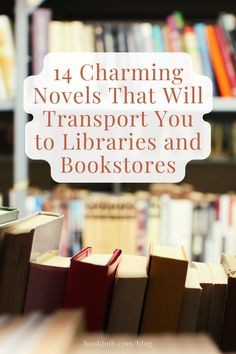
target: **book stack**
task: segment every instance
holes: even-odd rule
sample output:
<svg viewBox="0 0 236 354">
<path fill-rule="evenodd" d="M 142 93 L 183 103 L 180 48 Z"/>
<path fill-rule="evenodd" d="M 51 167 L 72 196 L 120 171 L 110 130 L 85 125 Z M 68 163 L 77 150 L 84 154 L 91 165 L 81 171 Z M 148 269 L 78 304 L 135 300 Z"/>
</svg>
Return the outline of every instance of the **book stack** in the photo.
<svg viewBox="0 0 236 354">
<path fill-rule="evenodd" d="M 183 247 L 164 246 L 151 243 L 148 256 L 139 256 L 131 255 L 118 248 L 109 253 L 95 253 L 91 247 L 86 247 L 71 257 L 64 257 L 58 252 L 63 216 L 59 214 L 40 212 L 23 219 L 8 221 L 17 218 L 17 211 L 2 209 L 3 215 L 8 213 L 8 218 L 3 218 L 0 227 L 1 242 L 0 283 L 0 314 L 25 314 L 24 326 L 16 332 L 18 338 L 22 332 L 42 326 L 40 333 L 52 322 L 61 328 L 63 315 L 68 319 L 68 328 L 74 327 L 81 315 L 75 311 L 72 316 L 66 311 L 81 309 L 84 315 L 84 323 L 88 332 L 101 332 L 114 335 L 121 334 L 144 335 L 170 333 L 206 333 L 212 337 L 216 343 L 225 350 L 236 350 L 235 328 L 235 290 L 236 256 L 223 254 L 220 263 L 189 262 Z M 47 314 L 55 313 L 59 310 L 64 310 L 61 315 L 53 315 L 52 320 L 43 321 L 38 313 Z M 18 318 L 9 324 L 15 329 L 15 325 L 23 324 Z M 5 345 L 12 345 L 8 339 Z"/>
<path fill-rule="evenodd" d="M 34 13 L 33 20 L 33 69 L 34 73 L 38 73 L 42 70 L 43 58 L 48 52 L 91 52 L 95 51 L 100 52 L 187 52 L 191 56 L 195 72 L 209 76 L 213 80 L 214 95 L 229 97 L 236 95 L 236 50 L 235 46 L 236 26 L 235 16 L 232 14 L 221 14 L 215 24 L 199 22 L 200 23 L 187 23 L 180 12 L 175 12 L 167 17 L 166 21 L 146 22 L 142 23 L 136 22 L 104 22 L 96 23 L 77 21 L 57 21 L 51 20 L 52 16 L 51 10 L 47 9 L 39 9 Z"/>
</svg>

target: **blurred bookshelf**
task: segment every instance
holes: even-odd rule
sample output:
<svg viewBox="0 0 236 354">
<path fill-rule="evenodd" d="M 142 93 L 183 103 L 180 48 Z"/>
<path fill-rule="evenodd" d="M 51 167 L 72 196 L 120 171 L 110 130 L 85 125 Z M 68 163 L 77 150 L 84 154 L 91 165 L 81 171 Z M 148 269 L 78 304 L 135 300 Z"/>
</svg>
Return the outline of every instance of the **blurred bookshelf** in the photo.
<svg viewBox="0 0 236 354">
<path fill-rule="evenodd" d="M 221 12 L 235 13 L 235 0 L 217 1 L 210 1 L 200 4 L 197 0 L 163 1 L 150 0 L 140 1 L 122 0 L 118 1 L 102 0 L 98 3 L 94 0 L 48 0 L 42 1 L 22 0 L 0 2 L 0 13 L 8 16 L 14 23 L 14 33 L 17 89 L 14 99 L 0 100 L 0 164 L 1 174 L 0 193 L 1 205 L 7 200 L 9 204 L 17 206 L 22 214 L 39 215 L 43 209 L 52 219 L 59 216 L 56 230 L 42 224 L 32 224 L 31 230 L 27 231 L 29 254 L 22 256 L 16 268 L 14 253 L 19 247 L 22 219 L 13 231 L 14 244 L 3 250 L 1 264 L 5 277 L 0 274 L 0 310 L 1 313 L 1 298 L 6 297 L 10 310 L 19 294 L 24 294 L 18 304 L 21 312 L 25 305 L 25 298 L 29 307 L 31 295 L 29 278 L 25 277 L 23 287 L 21 278 L 23 266 L 31 267 L 28 256 L 33 249 L 31 240 L 28 236 L 39 227 L 43 228 L 50 241 L 55 237 L 57 245 L 53 249 L 60 250 L 62 257 L 72 256 L 91 244 L 95 253 L 113 254 L 117 247 L 127 254 L 147 256 L 150 244 L 155 243 L 173 245 L 177 242 L 185 245 L 191 260 L 206 262 L 216 262 L 219 269 L 221 253 L 236 253 L 235 231 L 236 223 L 236 98 L 213 97 L 213 111 L 204 117 L 212 126 L 212 154 L 208 159 L 191 161 L 186 167 L 186 176 L 182 185 L 154 184 L 122 184 L 122 194 L 118 184 L 75 184 L 68 186 L 57 184 L 51 178 L 50 167 L 47 162 L 38 160 L 28 161 L 24 151 L 24 134 L 25 124 L 29 118 L 23 110 L 23 95 L 21 87 L 25 78 L 32 73 L 32 15 L 38 7 L 52 9 L 52 19 L 59 22 L 84 21 L 95 26 L 95 22 L 114 21 L 118 22 L 151 24 L 164 19 L 178 7 L 188 21 L 195 23 L 201 21 L 214 24 Z M 212 323 L 218 327 L 222 326 L 224 307 L 227 295 L 226 283 L 222 283 L 222 302 L 217 303 L 217 296 L 209 312 Z M 95 272 L 90 279 L 91 288 L 86 299 L 92 294 L 94 310 L 100 309 L 103 317 L 107 310 L 102 311 L 98 301 Z M 198 291 L 198 306 L 190 308 L 189 315 L 196 310 L 196 322 L 200 305 L 200 291 Z M 179 279 L 176 267 L 172 265 L 170 274 L 171 280 Z M 33 265 L 42 265 L 43 273 L 48 265 L 38 258 Z M 232 310 L 232 326 L 231 338 L 235 339 L 234 313 Z M 206 282 L 213 290 L 218 283 L 212 278 Z M 181 295 L 185 289 L 186 274 L 181 278 Z M 65 329 L 65 319 L 63 314 L 60 326 L 62 337 Z M 169 319 L 168 306 L 164 305 L 164 318 Z M 186 273 L 188 264 L 185 257 L 181 261 Z M 169 299 L 170 290 L 166 289 L 162 299 Z M 10 273 L 4 262 L 11 264 L 12 258 L 14 262 Z M 206 348 L 202 353 L 217 353 L 214 349 Z M 54 303 L 56 296 L 47 296 L 47 301 Z M 65 287 L 61 286 L 61 296 L 63 305 Z M 135 304 L 136 292 L 132 296 L 130 304 Z M 50 288 L 54 293 L 54 281 L 49 281 Z M 7 294 L 13 283 L 12 298 Z M 30 338 L 27 330 L 30 326 L 25 327 L 25 338 Z M 234 309 L 236 304 L 232 301 L 227 307 Z M 140 317 L 144 302 L 144 296 L 140 304 Z M 43 250 L 47 258 L 51 248 Z M 222 317 L 220 321 L 214 319 L 216 313 Z M 40 292 L 31 299 L 41 299 Z M 55 336 L 50 334 L 50 340 L 55 343 Z M 40 339 L 47 347 L 47 341 L 44 337 Z M 52 325 L 58 324 L 57 314 Z M 194 328 L 193 332 L 202 332 L 202 329 Z M 158 317 L 151 311 L 150 318 Z M 137 350 L 133 348 L 136 352 L 144 353 L 143 349 Z M 4 237 L 7 246 L 6 226 Z M 69 264 L 64 270 L 69 274 Z M 236 350 L 236 342 L 230 349 Z M 70 290 L 65 297 L 70 299 Z M 62 214 L 64 214 L 64 221 L 62 229 Z M 200 277 L 196 288 L 200 288 Z M 31 328 L 31 332 L 38 327 L 39 320 L 37 326 Z M 47 294 L 42 286 L 41 293 Z M 85 285 L 85 280 L 81 279 L 81 284 Z M 179 310 L 181 301 L 177 299 Z M 24 343 L 19 341 L 20 345 L 24 348 Z M 158 252 L 151 255 L 156 258 Z M 58 270 L 54 263 L 54 271 Z M 147 281 L 147 273 L 143 279 Z M 199 340 L 197 335 L 193 340 Z M 168 260 L 173 258 L 167 255 Z"/>
<path fill-rule="evenodd" d="M 144 1 L 137 0 L 134 7 L 133 2 L 124 0 L 117 2 L 111 2 L 107 0 L 102 0 L 99 7 L 95 0 L 66 1 L 62 0 L 29 1 L 23 0 L 0 2 L 0 13 L 8 16 L 14 23 L 14 34 L 17 69 L 17 83 L 19 88 L 25 77 L 31 72 L 32 37 L 31 28 L 31 15 L 37 7 L 52 8 L 53 20 L 64 21 L 79 21 L 96 22 L 100 21 L 139 22 L 149 22 L 162 21 L 177 8 L 184 16 L 188 22 L 193 23 L 203 21 L 209 23 L 215 22 L 219 14 L 223 12 L 230 13 L 235 13 L 235 2 L 231 0 L 226 0 L 223 5 L 220 1 L 210 1 L 199 7 L 199 1 L 193 0 L 188 2 L 181 0 L 176 4 L 174 0 L 157 2 L 153 0 Z M 14 117 L 14 153 L 13 158 L 9 155 L 0 157 L 0 165 L 5 174 L 0 187 L 2 193 L 13 186 L 21 186 L 19 197 L 20 202 L 19 207 L 23 209 L 23 201 L 28 185 L 50 188 L 54 183 L 50 176 L 50 169 L 45 161 L 28 161 L 22 148 L 24 144 L 24 127 L 28 117 L 23 111 L 22 98 L 22 90 L 18 89 L 15 99 L 0 100 L 0 119 L 6 114 Z M 232 156 L 214 157 L 203 161 L 191 161 L 186 168 L 186 177 L 184 181 L 190 183 L 201 191 L 222 193 L 231 190 L 236 190 L 235 174 L 236 170 L 236 158 Z M 213 97 L 213 111 L 206 116 L 206 120 L 223 122 L 234 121 L 236 110 L 236 98 Z M 110 186 L 91 185 L 87 187 L 96 190 L 116 190 Z M 131 184 L 130 191 L 140 187 Z M 130 188 L 126 184 L 125 191 Z M 143 185 L 144 189 L 149 186 Z"/>
</svg>

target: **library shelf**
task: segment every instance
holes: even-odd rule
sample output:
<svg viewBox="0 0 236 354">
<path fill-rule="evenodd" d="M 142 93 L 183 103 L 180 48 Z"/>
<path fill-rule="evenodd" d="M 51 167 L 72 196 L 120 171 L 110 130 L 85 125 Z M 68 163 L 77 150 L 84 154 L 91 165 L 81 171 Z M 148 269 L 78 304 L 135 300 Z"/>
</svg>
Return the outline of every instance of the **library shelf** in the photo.
<svg viewBox="0 0 236 354">
<path fill-rule="evenodd" d="M 213 100 L 213 112 L 236 112 L 236 98 L 232 98 L 214 97 Z"/>
</svg>

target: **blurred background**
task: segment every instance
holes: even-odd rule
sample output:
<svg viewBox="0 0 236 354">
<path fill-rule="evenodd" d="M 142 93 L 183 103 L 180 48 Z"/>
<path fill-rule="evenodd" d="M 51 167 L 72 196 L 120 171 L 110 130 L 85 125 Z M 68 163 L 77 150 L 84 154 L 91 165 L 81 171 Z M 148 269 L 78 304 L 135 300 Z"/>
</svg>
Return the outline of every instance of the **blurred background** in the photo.
<svg viewBox="0 0 236 354">
<path fill-rule="evenodd" d="M 142 254 L 146 252 L 150 241 L 157 241 L 173 244 L 184 242 L 193 258 L 200 260 L 216 260 L 222 250 L 236 251 L 236 177 L 236 16 L 235 0 L 201 2 L 196 0 L 183 1 L 125 0 L 116 1 L 106 0 L 53 0 L 41 1 L 11 0 L 0 2 L 0 180 L 1 204 L 18 206 L 22 216 L 40 210 L 62 211 L 65 215 L 64 232 L 62 239 L 61 250 L 64 255 L 71 254 L 83 246 L 93 242 L 98 251 L 110 251 L 116 245 L 122 247 L 129 252 Z M 212 124 L 212 154 L 207 160 L 190 162 L 187 167 L 185 179 L 181 185 L 115 184 L 89 184 L 57 185 L 51 178 L 49 165 L 43 161 L 28 161 L 24 152 L 24 126 L 29 118 L 23 111 L 23 99 L 22 86 L 24 78 L 31 74 L 38 74 L 41 70 L 44 57 L 48 52 L 115 51 L 163 52 L 186 51 L 192 56 L 194 69 L 200 74 L 208 75 L 213 80 L 214 94 L 213 111 L 204 117 Z M 133 237 L 133 242 L 127 244 L 127 232 Z M 108 243 L 115 228 L 117 231 Z"/>
</svg>

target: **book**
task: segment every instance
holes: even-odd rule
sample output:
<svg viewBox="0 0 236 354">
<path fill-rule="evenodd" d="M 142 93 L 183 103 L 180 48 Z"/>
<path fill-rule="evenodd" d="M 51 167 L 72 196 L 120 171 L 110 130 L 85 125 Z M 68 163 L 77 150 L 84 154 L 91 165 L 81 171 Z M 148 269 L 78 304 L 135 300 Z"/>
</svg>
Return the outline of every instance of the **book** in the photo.
<svg viewBox="0 0 236 354">
<path fill-rule="evenodd" d="M 197 23 L 194 25 L 194 29 L 196 34 L 199 47 L 199 52 L 200 52 L 203 74 L 210 77 L 212 81 L 213 85 L 213 95 L 216 96 L 217 92 L 217 88 L 216 86 L 215 79 L 210 57 L 208 45 L 206 35 L 206 24 L 204 23 Z"/>
<path fill-rule="evenodd" d="M 210 56 L 212 64 L 215 74 L 220 93 L 220 95 L 224 97 L 228 97 L 232 96 L 232 91 L 230 83 L 227 74 L 224 62 L 222 57 L 217 39 L 215 28 L 213 25 L 207 25 L 206 28 L 207 37 Z"/>
<path fill-rule="evenodd" d="M 230 49 L 231 56 L 235 66 L 236 64 L 236 24 L 235 15 L 231 13 L 226 13 L 222 12 L 219 17 L 219 24 L 221 25 L 228 40 L 229 45 Z"/>
<path fill-rule="evenodd" d="M 236 351 L 236 338 L 235 334 L 236 328 L 235 318 L 236 314 L 236 306 L 235 302 L 236 294 L 236 257 L 233 255 L 229 255 L 223 254 L 221 258 L 221 262 L 224 268 L 226 274 L 228 278 L 228 285 L 226 302 L 225 307 L 224 321 L 223 323 L 221 343 L 222 350 L 227 351 Z"/>
<path fill-rule="evenodd" d="M 210 269 L 212 277 L 213 287 L 210 312 L 209 316 L 208 325 L 208 332 L 219 346 L 221 342 L 221 337 L 225 308 L 227 289 L 227 282 L 228 284 L 226 273 L 225 275 L 224 269 L 222 265 L 217 263 L 207 263 Z"/>
<path fill-rule="evenodd" d="M 51 313 L 63 307 L 68 274 L 70 265 L 70 257 L 63 257 L 58 255 L 58 251 L 52 250 L 38 257 L 30 262 L 30 268 L 24 306 L 24 312 L 26 313 L 35 311 L 39 311 L 43 313 Z"/>
<path fill-rule="evenodd" d="M 1 256 L 0 267 L 1 271 L 0 278 L 0 313 L 21 313 L 23 310 L 25 294 L 28 276 L 29 263 L 30 259 L 50 249 L 59 247 L 59 242 L 63 219 L 63 216 L 59 214 L 41 212 L 36 214 L 4 225 L 0 225 L 1 243 Z"/>
<path fill-rule="evenodd" d="M 104 36 L 104 30 L 102 25 L 100 24 L 95 24 L 94 32 L 95 36 L 95 48 L 96 52 L 103 52 L 105 51 Z"/>
<path fill-rule="evenodd" d="M 40 73 L 43 68 L 43 64 L 44 58 L 48 53 L 48 33 L 49 23 L 51 19 L 52 15 L 51 9 L 45 8 L 36 8 L 32 15 L 32 54 L 33 74 L 35 75 Z"/>
<path fill-rule="evenodd" d="M 66 354 L 71 352 L 70 349 L 72 345 L 76 338 L 80 337 L 84 330 L 84 317 L 82 311 L 78 310 L 71 311 L 69 310 L 60 310 L 48 317 L 45 317 L 44 319 L 30 336 L 25 335 L 22 339 L 22 344 L 17 350 L 17 354 L 42 354 L 40 353 L 49 354 L 55 353 L 60 354 Z"/>
<path fill-rule="evenodd" d="M 0 62 L 1 74 L 3 78 L 6 94 L 7 98 L 13 98 L 15 93 L 15 51 L 13 37 L 13 33 L 11 23 L 9 17 L 5 15 L 0 15 Z"/>
<path fill-rule="evenodd" d="M 85 42 L 84 35 L 84 25 L 82 21 L 72 21 L 71 24 L 71 40 L 72 46 L 71 50 L 75 52 L 80 52 L 84 51 L 84 40 Z"/>
<path fill-rule="evenodd" d="M 178 327 L 178 320 L 181 308 L 184 292 L 188 262 L 183 248 L 159 246 L 151 244 L 148 268 L 148 280 L 141 323 L 141 334 L 151 333 L 176 332 Z"/>
<path fill-rule="evenodd" d="M 19 210 L 17 208 L 1 207 L 0 208 L 0 224 L 4 224 L 18 219 L 19 214 Z"/>
<path fill-rule="evenodd" d="M 225 67 L 227 76 L 231 87 L 233 96 L 235 96 L 236 94 L 236 73 L 233 61 L 231 56 L 230 49 L 228 42 L 222 27 L 218 24 L 216 24 L 214 28 L 215 28 L 216 37 L 217 39 L 221 55 L 224 62 Z"/>
<path fill-rule="evenodd" d="M 153 52 L 154 50 L 153 36 L 152 29 L 152 24 L 150 23 L 144 22 L 139 25 L 140 27 L 140 33 L 141 37 L 140 40 L 142 41 L 143 45 L 143 51 L 146 52 Z"/>
<path fill-rule="evenodd" d="M 38 313 L 34 313 L 29 315 L 17 322 L 15 322 L 15 326 L 11 327 L 11 330 L 6 332 L 1 343 L 1 353 L 4 354 L 11 353 L 16 351 L 19 353 L 21 348 L 27 340 L 27 338 L 35 333 L 43 320 L 42 316 Z M 14 320 L 13 323 L 14 325 Z"/>
<path fill-rule="evenodd" d="M 197 270 L 189 267 L 187 273 L 183 298 L 181 309 L 178 322 L 178 333 L 195 333 L 197 321 L 199 309 L 202 289 L 199 283 L 197 272 Z"/>
<path fill-rule="evenodd" d="M 200 262 L 192 262 L 193 267 L 197 270 L 197 273 L 200 285 L 202 289 L 199 309 L 196 327 L 196 332 L 207 332 L 208 330 L 209 317 L 210 315 L 212 299 L 213 291 L 213 285 L 211 271 L 209 267 L 206 263 Z"/>
<path fill-rule="evenodd" d="M 182 52 L 183 50 L 182 42 L 179 30 L 178 30 L 174 15 L 168 15 L 166 21 L 168 28 L 169 26 L 170 36 L 170 40 L 171 38 L 173 52 Z"/>
<path fill-rule="evenodd" d="M 49 22 L 48 33 L 48 51 L 49 53 L 54 52 L 62 52 L 63 50 L 63 39 L 64 35 L 63 32 L 64 26 L 63 22 L 59 21 L 51 21 Z"/>
<path fill-rule="evenodd" d="M 166 244 L 170 246 L 184 246 L 186 251 L 187 256 L 191 259 L 192 251 L 192 228 L 193 203 L 191 199 L 187 199 L 171 197 L 163 194 L 160 201 L 161 205 L 160 214 L 161 212 L 160 231 L 161 235 L 160 237 L 160 241 L 162 244 Z M 185 227 L 183 227 L 183 217 L 185 221 Z"/>
<path fill-rule="evenodd" d="M 6 89 L 4 81 L 2 68 L 0 65 L 0 102 L 3 101 L 7 100 L 7 98 L 8 98 Z"/>
<path fill-rule="evenodd" d="M 84 310 L 87 329 L 90 331 L 100 331 L 106 327 L 108 313 L 110 304 L 112 289 L 117 267 L 120 262 L 121 250 L 117 249 L 111 254 L 92 254 L 92 247 L 87 247 L 82 250 L 75 256 L 71 258 L 71 263 L 69 272 L 64 304 L 66 308 L 76 308 L 80 307 Z"/>
<path fill-rule="evenodd" d="M 199 46 L 196 33 L 193 26 L 185 26 L 184 28 L 184 32 L 183 36 L 184 42 L 185 51 L 191 56 L 192 60 L 192 66 L 194 71 L 198 74 L 202 74 L 202 66 L 200 54 Z"/>
<path fill-rule="evenodd" d="M 161 219 L 160 212 L 160 201 L 159 197 L 152 196 L 149 201 L 148 209 L 147 222 L 147 227 L 146 244 L 146 248 L 149 249 L 151 243 L 157 244 L 160 243 L 160 217 Z"/>
<path fill-rule="evenodd" d="M 152 27 L 153 38 L 154 46 L 154 51 L 157 52 L 165 52 L 165 44 L 162 30 L 160 26 L 158 24 L 154 24 Z"/>
<path fill-rule="evenodd" d="M 147 281 L 147 258 L 143 256 L 124 255 L 123 254 L 117 270 L 113 288 L 111 303 L 108 320 L 107 329 L 106 329 L 108 333 L 116 333 L 118 334 L 123 333 L 138 334 L 145 292 Z"/>
</svg>

